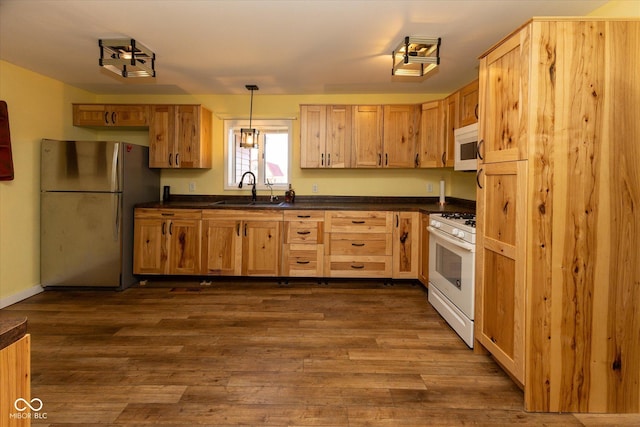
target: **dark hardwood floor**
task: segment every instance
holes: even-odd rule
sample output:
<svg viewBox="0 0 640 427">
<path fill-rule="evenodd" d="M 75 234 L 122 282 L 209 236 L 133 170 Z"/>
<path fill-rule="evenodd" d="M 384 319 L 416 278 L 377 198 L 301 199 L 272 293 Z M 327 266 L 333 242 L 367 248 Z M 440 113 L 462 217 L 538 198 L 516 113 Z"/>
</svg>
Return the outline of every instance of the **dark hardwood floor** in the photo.
<svg viewBox="0 0 640 427">
<path fill-rule="evenodd" d="M 594 415 L 525 413 L 522 393 L 488 356 L 476 355 L 456 336 L 427 302 L 427 293 L 421 286 L 404 283 L 386 286 L 376 282 L 347 282 L 319 285 L 314 282 L 297 281 L 282 287 L 274 281 L 240 282 L 214 282 L 209 287 L 194 283 L 150 284 L 121 292 L 101 291 L 47 291 L 3 310 L 27 316 L 32 342 L 32 396 L 42 399 L 47 420 L 36 420 L 33 425 L 68 426 L 114 425 L 213 426 L 337 426 L 558 425 L 638 425 L 640 418 L 634 415 Z"/>
</svg>

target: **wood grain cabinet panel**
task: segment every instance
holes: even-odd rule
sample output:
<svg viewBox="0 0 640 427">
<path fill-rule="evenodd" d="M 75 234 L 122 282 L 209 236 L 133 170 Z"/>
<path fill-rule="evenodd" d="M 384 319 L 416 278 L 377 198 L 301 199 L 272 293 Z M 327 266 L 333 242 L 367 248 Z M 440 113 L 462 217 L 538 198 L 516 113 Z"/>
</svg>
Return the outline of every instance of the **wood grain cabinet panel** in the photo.
<svg viewBox="0 0 640 427">
<path fill-rule="evenodd" d="M 422 168 L 429 168 L 444 167 L 446 159 L 443 157 L 445 143 L 444 128 L 445 130 L 444 111 L 444 101 L 434 101 L 421 105 L 420 127 L 419 140 L 417 144 L 418 148 L 418 166 Z"/>
<path fill-rule="evenodd" d="M 420 120 L 421 106 L 417 105 L 384 105 L 383 110 L 383 143 L 384 151 L 383 166 L 390 168 L 410 168 L 418 166 L 418 161 L 416 144 L 419 132 Z"/>
<path fill-rule="evenodd" d="M 199 105 L 151 105 L 150 109 L 149 130 L 149 167 L 154 168 L 211 168 L 211 137 L 212 115 L 210 111 Z"/>
<path fill-rule="evenodd" d="M 73 126 L 101 127 L 129 127 L 144 128 L 149 126 L 149 105 L 119 104 L 108 105 L 104 104 L 73 104 Z"/>
<path fill-rule="evenodd" d="M 20 339 L 6 347 L 0 350 L 0 426 L 5 427 L 27 427 L 31 425 L 31 418 L 27 417 L 36 415 L 29 408 L 20 414 L 26 416 L 23 418 L 11 418 L 9 415 L 19 413 L 14 406 L 14 402 L 20 398 L 31 401 L 31 338 L 30 334 L 26 334 Z M 46 399 L 44 403 L 46 406 Z"/>
<path fill-rule="evenodd" d="M 353 106 L 352 121 L 353 133 L 352 148 L 352 166 L 358 168 L 374 168 L 383 166 L 383 109 L 381 105 L 358 105 Z"/>
<path fill-rule="evenodd" d="M 134 224 L 134 273 L 146 275 L 162 275 L 166 274 L 179 275 L 195 275 L 200 273 L 200 257 L 201 223 L 199 210 L 177 209 L 136 209 Z"/>
<path fill-rule="evenodd" d="M 325 215 L 324 211 L 304 210 L 286 210 L 284 214 L 284 239 L 283 250 L 282 275 L 286 277 L 323 277 L 324 267 L 324 221 Z"/>
<path fill-rule="evenodd" d="M 301 168 L 346 168 L 351 167 L 352 136 L 352 106 L 348 105 L 300 105 L 301 133 Z"/>
<path fill-rule="evenodd" d="M 327 211 L 325 218 L 325 258 L 324 274 L 329 277 L 367 277 L 390 278 L 392 274 L 392 263 L 393 259 L 392 220 L 393 216 L 391 212 L 377 211 Z"/>
<path fill-rule="evenodd" d="M 391 277 L 401 279 L 417 279 L 419 275 L 420 231 L 420 214 L 417 212 L 395 212 L 393 222 L 393 273 Z"/>
<path fill-rule="evenodd" d="M 281 275 L 282 244 L 282 229 L 283 215 L 281 211 L 263 210 L 219 210 L 211 209 L 202 211 L 203 225 L 204 231 L 202 237 L 202 274 L 222 276 L 251 276 L 274 277 Z"/>
<path fill-rule="evenodd" d="M 418 278 L 424 286 L 428 287 L 429 273 L 429 233 L 427 229 L 430 219 L 429 215 L 422 213 L 420 216 L 420 232 L 419 230 L 420 240 L 419 262 L 418 271 Z"/>
<path fill-rule="evenodd" d="M 479 348 L 487 348 L 509 373 L 522 383 L 527 411 L 640 413 L 640 325 L 638 284 L 640 280 L 640 209 L 640 150 L 637 143 L 640 130 L 638 101 L 631 94 L 639 93 L 637 47 L 640 43 L 640 20 L 634 19 L 586 18 L 534 18 L 484 54 L 480 60 L 479 82 L 481 158 L 478 173 L 477 250 L 475 330 Z"/>
<path fill-rule="evenodd" d="M 479 112 L 479 83 L 477 79 L 459 90 L 459 126 L 462 127 L 470 125 L 478 122 Z"/>
</svg>

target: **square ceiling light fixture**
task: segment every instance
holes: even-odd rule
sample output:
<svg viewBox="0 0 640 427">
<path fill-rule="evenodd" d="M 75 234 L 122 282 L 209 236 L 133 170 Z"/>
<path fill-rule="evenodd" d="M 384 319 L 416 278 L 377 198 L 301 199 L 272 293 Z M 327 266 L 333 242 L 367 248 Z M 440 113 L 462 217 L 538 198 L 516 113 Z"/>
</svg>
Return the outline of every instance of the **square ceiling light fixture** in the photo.
<svg viewBox="0 0 640 427">
<path fill-rule="evenodd" d="M 133 39 L 99 39 L 100 55 L 99 65 L 123 77 L 155 77 L 155 54 L 145 46 Z"/>
<path fill-rule="evenodd" d="M 416 36 L 407 36 L 397 47 L 392 53 L 393 64 L 392 75 L 418 77 L 422 77 L 437 67 L 440 61 L 439 52 L 441 42 L 441 38 L 435 38 Z"/>
</svg>

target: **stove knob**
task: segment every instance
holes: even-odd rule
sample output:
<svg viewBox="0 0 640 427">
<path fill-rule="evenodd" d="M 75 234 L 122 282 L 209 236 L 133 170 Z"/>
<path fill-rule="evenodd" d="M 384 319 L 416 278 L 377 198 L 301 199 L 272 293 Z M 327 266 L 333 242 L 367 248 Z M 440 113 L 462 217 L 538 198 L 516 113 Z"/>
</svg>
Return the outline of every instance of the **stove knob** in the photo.
<svg viewBox="0 0 640 427">
<path fill-rule="evenodd" d="M 441 223 L 439 221 L 435 220 L 431 220 L 430 223 L 431 226 L 435 228 L 439 228 L 441 227 Z"/>
<path fill-rule="evenodd" d="M 462 239 L 463 237 L 464 239 L 465 235 L 464 231 L 460 230 L 457 233 L 457 237 Z"/>
</svg>

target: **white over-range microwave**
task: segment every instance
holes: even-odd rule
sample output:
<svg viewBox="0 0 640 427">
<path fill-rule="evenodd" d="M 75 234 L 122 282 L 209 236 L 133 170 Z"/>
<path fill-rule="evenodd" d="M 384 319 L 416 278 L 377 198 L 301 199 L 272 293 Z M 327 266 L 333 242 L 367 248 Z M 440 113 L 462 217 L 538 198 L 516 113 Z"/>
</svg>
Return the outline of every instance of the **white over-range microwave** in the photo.
<svg viewBox="0 0 640 427">
<path fill-rule="evenodd" d="M 454 130 L 454 139 L 455 143 L 454 154 L 454 170 L 459 171 L 473 171 L 477 170 L 477 156 L 478 134 L 478 124 L 474 123 Z"/>
</svg>

